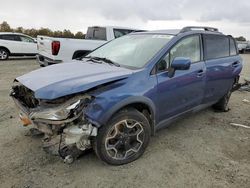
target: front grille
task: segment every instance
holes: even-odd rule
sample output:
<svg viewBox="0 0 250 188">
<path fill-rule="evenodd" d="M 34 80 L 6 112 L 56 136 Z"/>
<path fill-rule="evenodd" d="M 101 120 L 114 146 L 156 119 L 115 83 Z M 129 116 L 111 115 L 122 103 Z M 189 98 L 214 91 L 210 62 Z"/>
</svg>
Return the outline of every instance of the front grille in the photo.
<svg viewBox="0 0 250 188">
<path fill-rule="evenodd" d="M 11 94 L 12 97 L 14 97 L 25 106 L 29 108 L 33 108 L 38 107 L 36 106 L 40 103 L 39 102 L 34 96 L 34 92 L 26 87 L 22 85 L 16 85 L 18 86 L 13 86 Z"/>
</svg>

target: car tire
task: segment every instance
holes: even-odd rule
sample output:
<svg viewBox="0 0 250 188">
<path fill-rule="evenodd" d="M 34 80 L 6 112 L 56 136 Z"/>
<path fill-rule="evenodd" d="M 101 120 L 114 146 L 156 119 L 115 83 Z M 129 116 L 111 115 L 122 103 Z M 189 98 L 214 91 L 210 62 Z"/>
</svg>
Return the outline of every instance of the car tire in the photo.
<svg viewBox="0 0 250 188">
<path fill-rule="evenodd" d="M 9 57 L 9 53 L 6 49 L 2 48 L 0 48 L 0 60 L 7 60 Z"/>
<path fill-rule="evenodd" d="M 112 119 L 105 125 L 98 129 L 98 134 L 94 141 L 93 146 L 96 154 L 100 159 L 109 164 L 114 165 L 121 165 L 129 163 L 139 158 L 144 152 L 150 140 L 151 130 L 150 125 L 146 117 L 141 113 L 135 109 L 131 108 L 121 111 L 114 115 Z"/>
<path fill-rule="evenodd" d="M 230 89 L 217 103 L 213 105 L 213 108 L 216 110 L 223 112 L 227 112 L 229 111 L 229 107 L 228 106 L 229 100 L 231 96 L 232 92 L 232 89 Z"/>
</svg>

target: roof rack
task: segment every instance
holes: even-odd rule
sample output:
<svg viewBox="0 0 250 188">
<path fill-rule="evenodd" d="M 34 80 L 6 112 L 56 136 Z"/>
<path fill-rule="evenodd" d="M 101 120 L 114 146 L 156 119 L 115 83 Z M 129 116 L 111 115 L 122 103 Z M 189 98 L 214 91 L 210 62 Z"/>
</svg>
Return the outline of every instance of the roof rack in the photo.
<svg viewBox="0 0 250 188">
<path fill-rule="evenodd" d="M 195 30 L 201 30 L 213 32 L 218 32 L 220 31 L 216 28 L 210 27 L 194 26 L 187 26 L 189 27 L 185 27 L 181 29 L 180 33 L 182 33 Z"/>
</svg>

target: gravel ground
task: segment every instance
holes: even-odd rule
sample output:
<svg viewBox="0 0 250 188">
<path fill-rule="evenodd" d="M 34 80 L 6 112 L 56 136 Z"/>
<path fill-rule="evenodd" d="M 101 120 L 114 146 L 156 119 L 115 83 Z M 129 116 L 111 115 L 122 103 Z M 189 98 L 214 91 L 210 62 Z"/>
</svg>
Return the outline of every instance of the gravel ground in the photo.
<svg viewBox="0 0 250 188">
<path fill-rule="evenodd" d="M 250 92 L 238 92 L 233 93 L 230 103 L 231 110 L 226 113 L 216 113 L 211 109 L 204 110 L 187 118 L 180 120 L 169 127 L 160 131 L 153 137 L 144 155 L 138 160 L 127 165 L 119 166 L 110 166 L 105 164 L 98 159 L 92 151 L 87 153 L 71 165 L 65 164 L 57 157 L 48 155 L 42 150 L 40 138 L 29 136 L 29 128 L 22 127 L 18 119 L 18 114 L 11 99 L 8 95 L 13 79 L 18 76 L 35 69 L 39 68 L 34 59 L 14 59 L 0 63 L 0 152 L 0 188 L 17 187 L 133 187 L 226 187 L 242 187 L 250 188 L 250 129 L 235 127 L 230 125 L 231 122 L 238 123 L 250 126 L 250 104 L 241 102 L 244 98 L 250 100 Z M 245 62 L 244 70 L 241 75 L 250 77 L 250 55 L 242 55 Z"/>
</svg>

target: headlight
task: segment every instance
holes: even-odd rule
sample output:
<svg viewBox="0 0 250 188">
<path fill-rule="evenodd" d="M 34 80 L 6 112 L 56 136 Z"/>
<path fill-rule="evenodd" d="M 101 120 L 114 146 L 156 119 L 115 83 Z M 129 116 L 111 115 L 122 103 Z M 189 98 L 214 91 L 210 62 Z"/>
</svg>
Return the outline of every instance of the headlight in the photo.
<svg viewBox="0 0 250 188">
<path fill-rule="evenodd" d="M 64 105 L 57 107 L 47 108 L 43 110 L 37 112 L 33 112 L 30 116 L 31 119 L 40 119 L 57 120 L 64 120 L 68 118 L 72 110 L 78 108 L 81 102 L 81 100 L 80 100 Z"/>
</svg>

